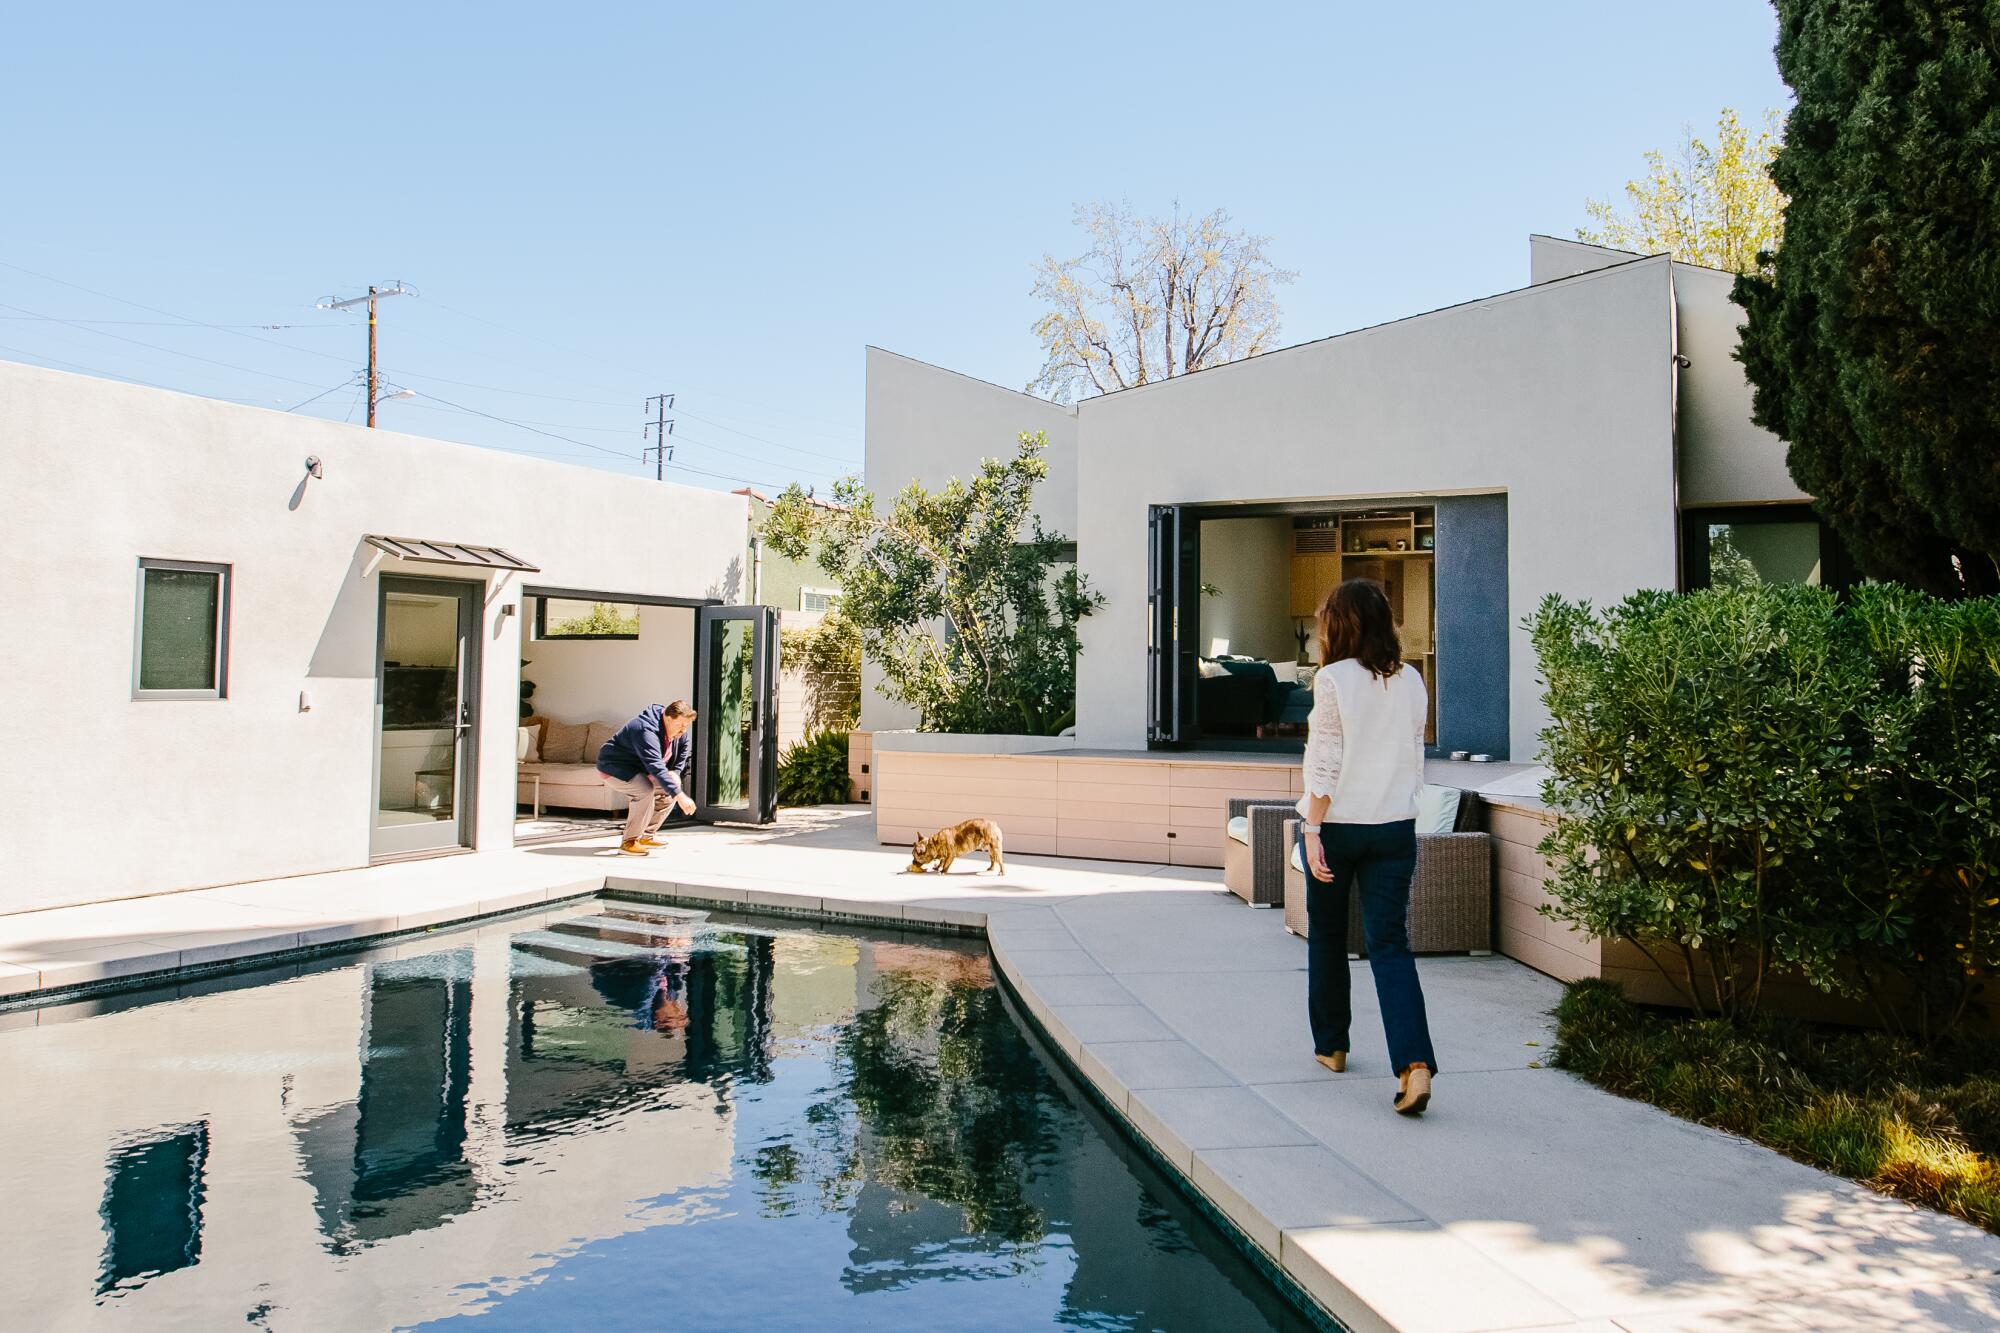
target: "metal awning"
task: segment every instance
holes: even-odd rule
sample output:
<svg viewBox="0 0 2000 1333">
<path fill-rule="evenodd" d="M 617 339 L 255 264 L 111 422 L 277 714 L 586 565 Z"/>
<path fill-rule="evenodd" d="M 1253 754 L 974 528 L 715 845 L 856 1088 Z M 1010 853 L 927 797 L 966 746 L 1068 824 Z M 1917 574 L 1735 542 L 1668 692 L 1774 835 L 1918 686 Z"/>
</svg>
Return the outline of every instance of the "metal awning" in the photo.
<svg viewBox="0 0 2000 1333">
<path fill-rule="evenodd" d="M 413 561 L 476 569 L 499 569 L 539 573 L 539 568 L 500 548 L 462 543 L 369 534 L 364 539 L 367 544 L 392 556 Z"/>
</svg>

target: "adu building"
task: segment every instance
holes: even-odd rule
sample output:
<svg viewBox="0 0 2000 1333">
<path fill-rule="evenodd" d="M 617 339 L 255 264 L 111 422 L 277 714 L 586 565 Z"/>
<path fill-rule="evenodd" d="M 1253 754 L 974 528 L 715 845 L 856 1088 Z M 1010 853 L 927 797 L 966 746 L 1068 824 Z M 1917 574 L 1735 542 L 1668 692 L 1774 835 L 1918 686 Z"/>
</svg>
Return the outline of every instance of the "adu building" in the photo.
<svg viewBox="0 0 2000 1333">
<path fill-rule="evenodd" d="M 1083 623 L 1074 746 L 1093 755 L 1141 758 L 1299 749 L 1309 692 L 1312 612 L 1328 585 L 1358 575 L 1381 579 L 1399 611 L 1406 653 L 1431 684 L 1433 748 L 1532 761 L 1545 714 L 1524 619 L 1547 593 L 1608 603 L 1643 588 L 1695 588 L 1721 576 L 1811 581 L 1839 579 L 1841 559 L 1787 473 L 1782 443 L 1750 422 L 1751 393 L 1734 353 L 1740 319 L 1727 273 L 1536 235 L 1526 287 L 1064 407 L 872 348 L 867 363 L 866 472 L 878 492 L 970 473 L 981 457 L 1007 454 L 1019 431 L 1045 431 L 1051 474 L 1038 501 L 1043 523 L 1075 540 L 1079 569 L 1106 603 Z M 869 689 L 861 722 L 878 752 L 916 719 Z M 895 841 L 930 812 L 908 819 L 883 811 L 883 840 Z"/>
</svg>

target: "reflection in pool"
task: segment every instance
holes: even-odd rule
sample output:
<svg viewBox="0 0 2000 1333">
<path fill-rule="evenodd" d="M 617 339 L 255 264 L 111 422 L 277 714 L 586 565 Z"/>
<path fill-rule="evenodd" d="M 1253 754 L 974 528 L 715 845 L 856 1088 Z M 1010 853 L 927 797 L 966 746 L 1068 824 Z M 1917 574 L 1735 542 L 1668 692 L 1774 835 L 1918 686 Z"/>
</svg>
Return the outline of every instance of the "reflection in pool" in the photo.
<svg viewBox="0 0 2000 1333">
<path fill-rule="evenodd" d="M 557 1328 L 638 1317 L 710 1328 L 1292 1329 L 1308 1326 L 1050 1067 L 1010 1018 L 977 944 L 712 917 L 605 900 L 348 957 L 0 1017 L 0 1197 L 0 1252 L 9 1256 L 9 1318 L 23 1327 L 401 1328 L 451 1320 L 470 1328 Z"/>
</svg>

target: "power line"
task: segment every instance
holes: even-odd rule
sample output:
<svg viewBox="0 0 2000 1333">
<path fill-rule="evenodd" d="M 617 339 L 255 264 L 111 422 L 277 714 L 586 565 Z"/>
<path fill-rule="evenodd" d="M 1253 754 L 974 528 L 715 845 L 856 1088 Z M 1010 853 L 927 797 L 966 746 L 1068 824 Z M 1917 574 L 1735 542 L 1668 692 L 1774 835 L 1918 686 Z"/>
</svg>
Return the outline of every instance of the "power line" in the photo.
<svg viewBox="0 0 2000 1333">
<path fill-rule="evenodd" d="M 14 316 L 0 316 L 0 320 L 20 322 L 33 320 L 76 324 L 172 328 L 181 329 L 203 328 L 227 331 L 241 329 L 285 330 L 308 328 L 333 328 L 346 326 L 329 323 L 299 324 L 198 324 L 183 320 L 140 321 L 132 320 L 82 319 L 40 315 L 18 315 Z"/>
<path fill-rule="evenodd" d="M 87 374 L 96 375 L 167 391 L 175 392 L 166 386 L 117 372 L 105 370 L 48 356 L 41 352 L 4 346 L 0 346 L 0 351 L 10 352 L 56 368 L 64 368 Z"/>
<path fill-rule="evenodd" d="M 848 455 L 837 455 L 786 444 L 731 427 L 696 413 L 682 409 L 686 415 L 722 430 L 777 448 L 837 462 L 850 463 L 857 461 Z"/>
<path fill-rule="evenodd" d="M 101 337 L 108 338 L 234 370 L 307 387 L 317 387 L 317 382 L 297 379 L 238 365 L 159 345 L 52 316 L 39 317 Z M 6 303 L 0 303 L 0 309 L 8 309 L 31 315 L 39 313 Z"/>
<path fill-rule="evenodd" d="M 354 379 L 351 375 L 349 378 L 285 410 L 288 413 L 297 411 L 305 406 L 354 383 Z"/>
</svg>

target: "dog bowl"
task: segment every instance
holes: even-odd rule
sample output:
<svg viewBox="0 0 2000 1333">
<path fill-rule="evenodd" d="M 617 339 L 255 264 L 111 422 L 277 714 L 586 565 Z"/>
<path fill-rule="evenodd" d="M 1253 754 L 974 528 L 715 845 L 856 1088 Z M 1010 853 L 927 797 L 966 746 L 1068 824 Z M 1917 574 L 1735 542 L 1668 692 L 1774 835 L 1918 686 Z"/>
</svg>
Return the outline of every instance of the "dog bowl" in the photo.
<svg viewBox="0 0 2000 1333">
<path fill-rule="evenodd" d="M 1448 753 L 1450 759 L 1456 761 L 1465 761 L 1470 757 L 1468 751 L 1462 750 L 1454 750 Z"/>
<path fill-rule="evenodd" d="M 1493 758 L 1490 754 L 1484 753 L 1476 753 L 1469 756 L 1469 761 L 1475 763 L 1489 763 L 1493 762 Z"/>
</svg>

